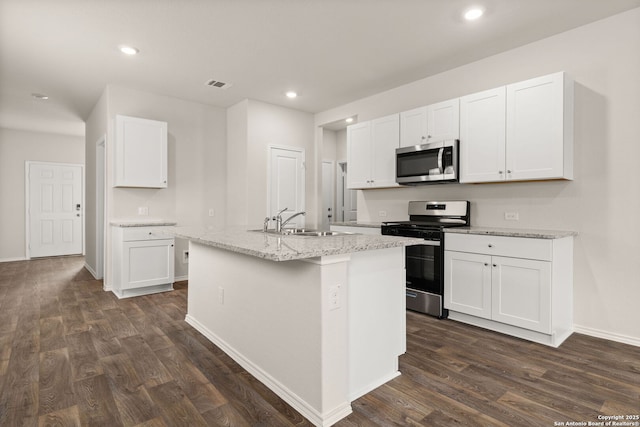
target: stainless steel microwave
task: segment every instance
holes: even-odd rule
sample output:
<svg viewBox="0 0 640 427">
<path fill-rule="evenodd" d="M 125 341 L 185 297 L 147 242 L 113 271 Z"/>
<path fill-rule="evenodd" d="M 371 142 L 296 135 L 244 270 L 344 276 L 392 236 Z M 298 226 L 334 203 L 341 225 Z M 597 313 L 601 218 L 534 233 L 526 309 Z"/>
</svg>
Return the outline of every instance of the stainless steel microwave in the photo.
<svg viewBox="0 0 640 427">
<path fill-rule="evenodd" d="M 458 182 L 458 140 L 445 140 L 426 144 L 400 148 L 396 149 L 396 182 L 403 185 L 414 185 L 453 182 Z"/>
</svg>

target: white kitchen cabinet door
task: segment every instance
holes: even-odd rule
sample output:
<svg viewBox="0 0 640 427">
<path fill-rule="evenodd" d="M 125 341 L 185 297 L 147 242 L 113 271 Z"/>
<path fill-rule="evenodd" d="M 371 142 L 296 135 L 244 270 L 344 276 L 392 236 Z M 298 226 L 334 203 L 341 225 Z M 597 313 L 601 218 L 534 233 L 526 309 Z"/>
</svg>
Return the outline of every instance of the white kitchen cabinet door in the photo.
<svg viewBox="0 0 640 427">
<path fill-rule="evenodd" d="M 459 99 L 456 98 L 427 106 L 427 142 L 432 142 L 444 140 L 460 139 L 460 118 Z"/>
<path fill-rule="evenodd" d="M 505 87 L 498 88 L 477 93 L 460 98 L 460 160 L 460 183 L 492 182 L 505 180 L 505 149 L 506 133 L 505 129 L 506 117 L 506 91 Z"/>
<path fill-rule="evenodd" d="M 347 177 L 347 185 L 349 189 L 360 189 L 370 187 L 372 158 L 371 145 L 371 122 L 367 121 L 353 125 L 347 127 L 347 149 L 348 165 L 349 169 Z"/>
<path fill-rule="evenodd" d="M 383 117 L 372 121 L 371 143 L 372 163 L 370 188 L 382 188 L 399 186 L 395 180 L 395 163 L 396 155 L 395 151 L 399 146 L 399 137 L 400 133 L 399 124 L 399 114 L 394 114 L 389 116 Z"/>
<path fill-rule="evenodd" d="M 123 242 L 121 290 L 127 289 L 140 288 L 158 285 L 168 284 L 172 284 L 174 280 L 174 239 L 164 239 L 162 240 L 132 241 Z"/>
<path fill-rule="evenodd" d="M 491 282 L 492 278 L 491 263 L 491 256 L 479 254 L 451 251 L 445 251 L 445 266 L 444 307 L 451 310 L 483 318 L 490 319 L 492 313 L 491 302 Z"/>
<path fill-rule="evenodd" d="M 527 180 L 536 179 L 573 178 L 572 158 L 573 104 L 572 99 L 573 83 L 566 78 L 565 73 L 561 72 L 509 85 L 506 88 L 506 139 L 507 143 L 506 158 L 506 171 L 508 180 Z"/>
<path fill-rule="evenodd" d="M 492 320 L 536 331 L 547 334 L 551 333 L 551 262 L 494 256 L 491 260 L 492 264 L 492 301 L 491 305 L 492 311 L 491 316 Z"/>
<path fill-rule="evenodd" d="M 114 187 L 124 187 L 167 188 L 167 122 L 117 115 L 116 120 L 115 157 L 115 170 Z"/>
<path fill-rule="evenodd" d="M 427 107 L 421 107 L 400 113 L 400 147 L 404 147 L 425 144 L 427 141 L 427 124 L 428 118 Z"/>
</svg>

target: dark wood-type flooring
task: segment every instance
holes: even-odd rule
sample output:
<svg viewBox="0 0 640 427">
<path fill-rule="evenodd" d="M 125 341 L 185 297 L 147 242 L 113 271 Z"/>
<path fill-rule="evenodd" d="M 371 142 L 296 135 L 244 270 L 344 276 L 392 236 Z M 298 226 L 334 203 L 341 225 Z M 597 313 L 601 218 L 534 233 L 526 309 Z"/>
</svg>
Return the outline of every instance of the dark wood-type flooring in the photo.
<svg viewBox="0 0 640 427">
<path fill-rule="evenodd" d="M 177 284 L 174 292 L 120 300 L 102 289 L 102 281 L 95 281 L 83 267 L 83 257 L 65 257 L 18 262 L 0 263 L 0 426 L 271 426 L 310 425 L 306 420 L 185 322 L 187 283 Z M 598 420 L 598 415 L 640 414 L 640 348 L 576 334 L 567 340 L 558 350 L 446 320 L 442 321 L 409 312 L 407 319 L 407 353 L 401 357 L 401 376 L 352 403 L 354 412 L 337 426 L 553 426 L 555 422 Z"/>
</svg>

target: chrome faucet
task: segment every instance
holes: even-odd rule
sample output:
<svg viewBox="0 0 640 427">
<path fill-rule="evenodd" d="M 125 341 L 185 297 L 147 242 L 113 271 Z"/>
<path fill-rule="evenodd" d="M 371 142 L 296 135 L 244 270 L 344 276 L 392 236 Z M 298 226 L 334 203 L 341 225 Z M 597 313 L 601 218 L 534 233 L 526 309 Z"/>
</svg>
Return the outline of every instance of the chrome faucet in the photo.
<svg viewBox="0 0 640 427">
<path fill-rule="evenodd" d="M 282 231 L 282 228 L 294 218 L 301 215 L 303 216 L 307 214 L 306 213 L 305 211 L 300 211 L 302 212 L 295 213 L 295 214 L 291 216 L 283 222 L 281 222 L 280 227 L 280 231 Z"/>
<path fill-rule="evenodd" d="M 305 211 L 296 213 L 287 219 L 283 221 L 282 218 L 281 214 L 289 209 L 287 207 L 279 212 L 271 219 L 275 221 L 275 231 L 279 233 L 282 232 L 282 228 L 294 218 L 300 215 L 305 215 L 306 213 Z"/>
</svg>

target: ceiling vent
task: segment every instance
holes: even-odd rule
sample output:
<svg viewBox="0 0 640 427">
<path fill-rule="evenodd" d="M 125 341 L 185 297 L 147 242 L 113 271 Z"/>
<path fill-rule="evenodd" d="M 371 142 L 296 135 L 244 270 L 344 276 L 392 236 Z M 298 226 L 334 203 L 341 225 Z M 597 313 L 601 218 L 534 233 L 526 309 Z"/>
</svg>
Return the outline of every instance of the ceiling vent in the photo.
<svg viewBox="0 0 640 427">
<path fill-rule="evenodd" d="M 227 83 L 223 82 L 212 79 L 208 80 L 205 84 L 208 86 L 220 89 L 227 89 L 233 85 L 231 83 Z"/>
</svg>

